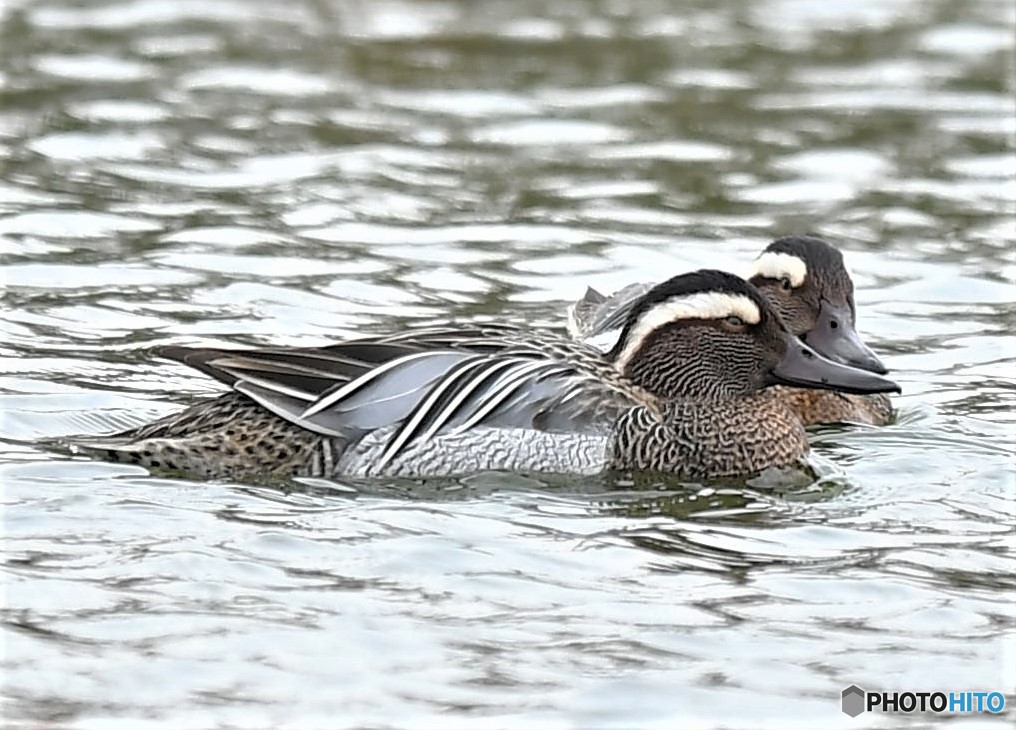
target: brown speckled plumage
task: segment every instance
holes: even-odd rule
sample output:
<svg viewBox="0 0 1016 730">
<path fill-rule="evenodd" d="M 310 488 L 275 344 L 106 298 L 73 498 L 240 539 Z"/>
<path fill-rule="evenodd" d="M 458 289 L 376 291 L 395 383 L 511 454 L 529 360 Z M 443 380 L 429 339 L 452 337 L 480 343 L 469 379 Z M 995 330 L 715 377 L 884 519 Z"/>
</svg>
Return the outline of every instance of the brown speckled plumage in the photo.
<svg viewBox="0 0 1016 730">
<path fill-rule="evenodd" d="M 797 465 L 809 450 L 806 434 L 797 415 L 780 400 L 765 392 L 748 398 L 699 401 L 681 400 L 669 404 L 663 421 L 653 419 L 639 409 L 630 410 L 619 420 L 612 458 L 614 468 L 679 473 L 687 478 L 708 478 L 743 475 L 772 467 L 788 467 Z"/>
<path fill-rule="evenodd" d="M 184 410 L 141 427 L 100 441 L 84 441 L 79 445 L 84 451 L 97 454 L 110 461 L 135 464 L 160 471 L 180 473 L 202 478 L 245 480 L 303 475 L 316 463 L 322 462 L 328 453 L 334 461 L 334 445 L 310 430 L 303 429 L 268 411 L 238 392 L 226 394 L 197 403 Z"/>
<path fill-rule="evenodd" d="M 781 386 L 771 388 L 774 396 L 782 400 L 797 416 L 804 426 L 839 423 L 884 426 L 892 423 L 894 412 L 891 400 L 886 394 L 861 395 L 824 391 L 811 390 Z"/>
</svg>

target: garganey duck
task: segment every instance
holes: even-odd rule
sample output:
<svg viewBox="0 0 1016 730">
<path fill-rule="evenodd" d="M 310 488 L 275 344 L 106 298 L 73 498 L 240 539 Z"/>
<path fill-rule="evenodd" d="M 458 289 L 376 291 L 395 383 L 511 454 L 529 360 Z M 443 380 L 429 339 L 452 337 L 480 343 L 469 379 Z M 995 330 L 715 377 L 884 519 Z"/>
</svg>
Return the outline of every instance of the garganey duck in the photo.
<svg viewBox="0 0 1016 730">
<path fill-rule="evenodd" d="M 561 334 L 494 323 L 420 329 L 317 347 L 234 350 L 164 346 L 154 353 L 194 368 L 228 386 L 231 391 L 144 426 L 112 436 L 77 440 L 78 449 L 107 459 L 206 478 L 242 479 L 295 476 L 443 476 L 490 470 L 589 474 L 609 470 L 655 470 L 693 479 L 751 474 L 772 466 L 794 466 L 806 454 L 809 445 L 799 418 L 783 399 L 771 397 L 765 390 L 775 384 L 863 393 L 897 391 L 896 384 L 878 374 L 829 361 L 786 330 L 772 303 L 753 285 L 730 273 L 705 270 L 673 277 L 631 301 L 616 343 L 605 353 Z"/>
</svg>

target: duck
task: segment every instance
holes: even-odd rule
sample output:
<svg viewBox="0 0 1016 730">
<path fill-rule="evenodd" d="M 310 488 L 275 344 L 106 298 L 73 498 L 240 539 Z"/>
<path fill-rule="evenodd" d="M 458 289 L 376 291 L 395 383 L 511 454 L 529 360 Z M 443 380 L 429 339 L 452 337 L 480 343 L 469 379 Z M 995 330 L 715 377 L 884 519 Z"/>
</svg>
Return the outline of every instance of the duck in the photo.
<svg viewBox="0 0 1016 730">
<path fill-rule="evenodd" d="M 789 332 L 771 302 L 751 283 L 725 271 L 701 270 L 674 277 L 651 288 L 631 303 L 615 345 L 606 353 L 557 331 L 534 329 L 497 322 L 428 326 L 317 347 L 213 348 L 170 345 L 155 348 L 154 354 L 190 367 L 224 384 L 230 391 L 146 425 L 113 436 L 73 439 L 74 450 L 114 461 L 203 478 L 244 480 L 283 477 L 445 477 L 487 471 L 575 474 L 645 470 L 698 479 L 757 473 L 771 467 L 800 465 L 809 448 L 805 430 L 790 407 L 764 393 L 775 385 L 871 393 L 899 391 L 897 384 L 882 375 L 827 360 Z"/>
<path fill-rule="evenodd" d="M 792 235 L 778 238 L 768 245 L 755 260 L 748 278 L 778 312 L 788 328 L 820 354 L 836 362 L 884 375 L 889 370 L 857 333 L 853 279 L 842 254 L 836 247 L 818 236 Z M 861 395 L 837 391 L 782 387 L 773 388 L 769 395 L 782 398 L 797 414 L 805 426 L 837 423 L 885 426 L 893 421 L 895 413 L 890 397 L 885 393 Z M 567 330 L 571 336 L 603 349 L 611 347 L 629 310 L 653 285 L 635 282 L 608 296 L 588 287 L 584 297 L 567 308 Z"/>
</svg>

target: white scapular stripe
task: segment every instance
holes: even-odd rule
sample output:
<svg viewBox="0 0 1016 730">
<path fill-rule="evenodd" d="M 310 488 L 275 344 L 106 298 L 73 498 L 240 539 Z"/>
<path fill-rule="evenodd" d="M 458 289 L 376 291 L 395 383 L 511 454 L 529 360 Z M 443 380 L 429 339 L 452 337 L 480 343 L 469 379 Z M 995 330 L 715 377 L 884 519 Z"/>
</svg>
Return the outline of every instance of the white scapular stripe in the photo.
<svg viewBox="0 0 1016 730">
<path fill-rule="evenodd" d="M 790 254 L 773 252 L 764 252 L 755 260 L 751 276 L 761 276 L 776 279 L 788 278 L 793 288 L 797 288 L 803 284 L 807 275 L 807 268 L 805 262 L 798 257 Z"/>
<path fill-rule="evenodd" d="M 669 323 L 687 319 L 721 319 L 731 316 L 740 317 L 746 324 L 757 324 L 761 318 L 759 307 L 746 295 L 717 292 L 699 292 L 694 294 L 673 297 L 656 305 L 642 314 L 629 334 L 627 342 L 615 362 L 617 369 L 623 372 L 629 361 L 641 347 L 644 341 L 652 332 Z"/>
<path fill-rule="evenodd" d="M 350 396 L 389 371 L 415 360 L 428 357 L 433 354 L 425 351 L 398 357 L 368 371 L 362 375 L 346 383 L 343 387 L 313 403 L 299 417 L 303 419 L 308 419 L 324 410 L 332 407 L 345 398 Z"/>
</svg>

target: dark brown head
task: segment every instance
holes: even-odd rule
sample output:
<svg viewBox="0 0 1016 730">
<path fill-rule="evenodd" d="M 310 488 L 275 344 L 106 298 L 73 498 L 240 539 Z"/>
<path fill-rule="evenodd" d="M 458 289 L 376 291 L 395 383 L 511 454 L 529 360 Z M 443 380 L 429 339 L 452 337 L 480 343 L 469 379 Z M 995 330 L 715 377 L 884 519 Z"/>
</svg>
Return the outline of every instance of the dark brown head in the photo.
<svg viewBox="0 0 1016 730">
<path fill-rule="evenodd" d="M 879 359 L 858 336 L 855 326 L 856 314 L 853 283 L 840 251 L 820 238 L 809 236 L 786 236 L 771 243 L 756 260 L 750 280 L 770 302 L 791 332 L 799 336 L 822 355 L 837 362 L 882 374 L 888 372 Z"/>
<path fill-rule="evenodd" d="M 667 399 L 683 397 L 724 398 L 748 395 L 774 383 L 792 383 L 804 387 L 823 388 L 865 393 L 899 390 L 894 383 L 870 373 L 839 365 L 822 358 L 787 331 L 778 314 L 754 286 L 733 274 L 712 270 L 702 270 L 672 278 L 648 291 L 632 308 L 615 347 L 607 354 L 620 372 L 659 397 Z"/>
</svg>

